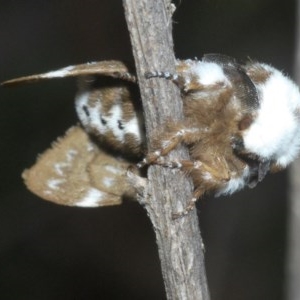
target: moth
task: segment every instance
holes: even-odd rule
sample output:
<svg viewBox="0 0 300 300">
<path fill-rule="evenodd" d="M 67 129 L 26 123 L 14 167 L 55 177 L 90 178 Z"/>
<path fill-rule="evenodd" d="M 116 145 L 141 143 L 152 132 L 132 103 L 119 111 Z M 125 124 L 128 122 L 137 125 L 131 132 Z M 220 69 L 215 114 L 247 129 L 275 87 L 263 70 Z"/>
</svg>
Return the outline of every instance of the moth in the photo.
<svg viewBox="0 0 300 300">
<path fill-rule="evenodd" d="M 134 195 L 132 188 L 127 182 L 125 172 L 130 163 L 139 161 L 138 166 L 157 164 L 167 167 L 180 169 L 193 179 L 195 188 L 193 196 L 183 211 L 175 213 L 173 217 L 180 217 L 192 210 L 197 199 L 208 191 L 216 196 L 231 194 L 247 186 L 254 187 L 270 172 L 275 172 L 285 168 L 298 156 L 300 145 L 300 96 L 299 89 L 291 79 L 278 70 L 267 64 L 251 61 L 240 63 L 228 56 L 217 54 L 207 54 L 200 60 L 177 60 L 175 74 L 162 70 L 149 71 L 144 75 L 148 78 L 158 77 L 173 81 L 180 89 L 183 103 L 184 117 L 183 121 L 178 122 L 167 120 L 164 126 L 153 135 L 152 149 L 146 149 L 143 113 L 134 73 L 119 61 L 105 61 L 67 67 L 56 71 L 13 79 L 2 84 L 9 85 L 55 78 L 75 76 L 79 78 L 79 90 L 75 98 L 75 107 L 82 127 L 73 128 L 49 150 L 42 155 L 34 166 L 23 174 L 28 188 L 34 193 L 47 200 L 66 205 L 89 206 L 112 205 L 121 203 L 122 195 Z M 190 155 L 190 160 L 167 160 L 166 155 L 181 143 L 187 145 Z"/>
</svg>

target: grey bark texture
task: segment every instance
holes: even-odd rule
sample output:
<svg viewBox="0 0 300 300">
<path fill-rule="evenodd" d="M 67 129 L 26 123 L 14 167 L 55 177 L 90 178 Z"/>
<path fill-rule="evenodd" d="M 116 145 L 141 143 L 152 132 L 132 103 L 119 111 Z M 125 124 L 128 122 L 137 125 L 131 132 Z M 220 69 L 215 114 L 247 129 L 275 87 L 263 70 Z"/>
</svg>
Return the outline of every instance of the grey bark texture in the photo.
<svg viewBox="0 0 300 300">
<path fill-rule="evenodd" d="M 192 189 L 192 182 L 179 171 L 156 166 L 150 166 L 148 172 L 148 183 L 144 194 L 147 195 L 143 202 L 155 231 L 167 299 L 189 299 L 194 300 L 209 299 L 209 295 L 205 270 L 203 244 L 200 233 L 196 209 L 183 218 L 172 220 L 171 214 L 182 210 L 191 197 Z M 130 35 L 145 117 L 148 146 L 151 150 L 151 137 L 157 132 L 157 128 L 162 128 L 168 119 L 179 120 L 183 117 L 182 110 L 182 102 L 178 88 L 171 82 L 164 79 L 145 79 L 145 71 L 161 70 L 175 72 L 175 59 L 173 50 L 172 29 L 172 6 L 168 0 L 123 0 L 126 19 Z M 188 152 L 184 147 L 180 147 L 170 153 L 169 158 L 188 158 Z"/>
</svg>

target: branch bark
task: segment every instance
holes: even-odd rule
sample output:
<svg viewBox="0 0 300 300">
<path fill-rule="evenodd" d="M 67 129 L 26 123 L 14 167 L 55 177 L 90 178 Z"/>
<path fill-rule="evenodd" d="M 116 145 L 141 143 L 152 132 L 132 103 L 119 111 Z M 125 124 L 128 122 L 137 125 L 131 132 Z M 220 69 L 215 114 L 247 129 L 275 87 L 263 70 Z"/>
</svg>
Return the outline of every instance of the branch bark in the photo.
<svg viewBox="0 0 300 300">
<path fill-rule="evenodd" d="M 192 211 L 188 216 L 173 221 L 170 214 L 181 210 L 186 206 L 187 200 L 191 198 L 192 186 L 191 181 L 179 171 L 167 169 L 157 166 L 150 166 L 148 172 L 147 199 L 144 199 L 145 207 L 153 225 L 156 237 L 164 282 L 168 299 L 209 299 L 206 275 L 204 263 L 203 244 L 200 233 L 196 211 Z M 123 0 L 124 9 L 131 40 L 144 111 L 146 126 L 148 147 L 151 147 L 151 138 L 157 128 L 163 126 L 168 119 L 179 120 L 183 117 L 181 97 L 178 88 L 169 81 L 161 79 L 152 79 L 146 80 L 144 75 L 146 71 L 157 70 L 175 72 L 175 59 L 173 50 L 172 29 L 172 9 L 169 0 Z M 188 151 L 182 147 L 170 153 L 170 158 L 188 158 Z"/>
</svg>

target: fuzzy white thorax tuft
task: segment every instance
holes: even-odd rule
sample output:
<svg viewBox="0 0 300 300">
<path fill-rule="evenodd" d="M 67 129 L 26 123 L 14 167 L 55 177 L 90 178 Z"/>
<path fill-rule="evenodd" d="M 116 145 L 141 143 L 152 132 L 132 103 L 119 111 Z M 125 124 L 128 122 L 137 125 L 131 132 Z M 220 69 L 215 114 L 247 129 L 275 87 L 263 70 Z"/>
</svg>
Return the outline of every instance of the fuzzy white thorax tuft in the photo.
<svg viewBox="0 0 300 300">
<path fill-rule="evenodd" d="M 244 134 L 244 144 L 246 150 L 259 156 L 264 159 L 273 159 L 280 167 L 286 167 L 298 154 L 300 146 L 300 120 L 299 116 L 300 104 L 300 95 L 298 87 L 287 77 L 279 71 L 265 64 L 260 64 L 271 74 L 268 79 L 264 83 L 257 85 L 260 101 L 260 106 L 257 112 L 257 116 L 252 124 Z"/>
<path fill-rule="evenodd" d="M 212 62 L 207 62 L 197 61 L 192 67 L 191 69 L 192 73 L 196 75 L 199 79 L 199 82 L 204 85 L 212 85 L 217 83 L 224 82 L 228 83 L 228 79 L 224 73 L 222 66 L 216 63 Z"/>
</svg>

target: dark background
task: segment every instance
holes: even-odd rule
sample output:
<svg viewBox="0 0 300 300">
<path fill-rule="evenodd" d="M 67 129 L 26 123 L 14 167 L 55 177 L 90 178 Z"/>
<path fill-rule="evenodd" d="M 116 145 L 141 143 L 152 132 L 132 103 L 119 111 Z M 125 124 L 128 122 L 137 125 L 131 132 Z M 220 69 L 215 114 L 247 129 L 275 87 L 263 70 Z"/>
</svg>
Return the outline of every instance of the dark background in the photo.
<svg viewBox="0 0 300 300">
<path fill-rule="evenodd" d="M 42 152 L 59 136 L 77 122 L 73 106 L 73 97 L 76 89 L 74 79 L 63 79 L 15 88 L 0 90 L 0 288 L 0 299 L 165 299 L 154 234 L 145 212 L 137 203 L 127 203 L 123 206 L 92 209 L 67 208 L 40 200 L 25 189 L 20 176 L 23 169 L 32 165 L 38 153 Z M 285 245 L 286 241 L 287 183 L 286 172 L 267 177 L 256 189 L 243 191 L 234 196 L 200 200 L 198 205 L 202 233 L 205 241 L 208 282 L 213 300 L 237 299 L 283 299 Z M 19 76 L 51 70 L 73 64 L 96 60 L 115 59 L 132 61 L 128 35 L 122 9 L 122 1 L 97 0 L 56 0 L 50 1 L 13 0 L 0 2 L 0 81 Z M 249 57 L 269 63 L 292 75 L 295 38 L 295 1 L 263 0 L 182 0 L 176 2 L 177 10 L 174 16 L 175 51 L 178 58 L 200 57 L 207 52 L 224 53 L 241 59 Z"/>
</svg>

